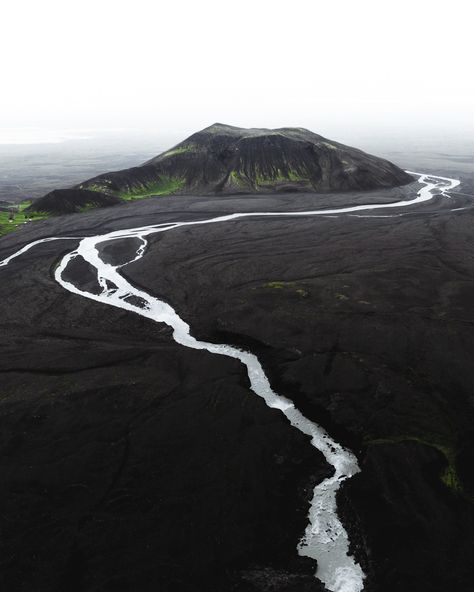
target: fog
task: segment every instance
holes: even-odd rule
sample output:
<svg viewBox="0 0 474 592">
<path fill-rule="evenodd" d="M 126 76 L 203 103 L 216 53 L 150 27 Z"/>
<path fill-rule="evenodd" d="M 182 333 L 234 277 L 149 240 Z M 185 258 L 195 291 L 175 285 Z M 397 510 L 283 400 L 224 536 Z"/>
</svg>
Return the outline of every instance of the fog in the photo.
<svg viewBox="0 0 474 592">
<path fill-rule="evenodd" d="M 2 92 L 0 96 L 0 127 L 5 135 L 18 128 L 100 129 L 151 131 L 181 136 L 217 121 L 244 126 L 304 126 L 330 136 L 378 133 L 386 134 L 466 132 L 474 128 L 474 84 L 471 72 L 472 51 L 470 7 L 468 1 L 435 2 L 403 1 L 388 4 L 373 0 L 324 2 L 314 0 L 217 2 L 209 1 L 160 2 L 148 0 L 84 0 L 75 4 L 58 0 L 5 1 L 1 10 Z"/>
</svg>

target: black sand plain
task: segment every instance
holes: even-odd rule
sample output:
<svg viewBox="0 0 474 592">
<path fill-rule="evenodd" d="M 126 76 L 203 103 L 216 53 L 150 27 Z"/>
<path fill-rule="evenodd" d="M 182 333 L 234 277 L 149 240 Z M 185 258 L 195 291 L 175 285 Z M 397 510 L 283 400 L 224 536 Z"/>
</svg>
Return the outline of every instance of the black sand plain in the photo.
<svg viewBox="0 0 474 592">
<path fill-rule="evenodd" d="M 1 331 L 0 584 L 8 592 L 52 591 L 277 592 L 325 590 L 313 577 L 314 563 L 297 557 L 296 546 L 305 528 L 308 503 L 314 484 L 329 474 L 330 468 L 305 439 L 250 391 L 240 363 L 176 346 L 167 328 L 137 316 L 66 293 L 51 276 L 62 254 L 73 248 L 75 240 L 41 245 L 0 270 Z M 175 230 L 150 238 L 146 256 L 123 271 L 135 283 L 171 303 L 199 338 L 242 345 L 260 356 L 276 391 L 293 399 L 303 412 L 356 452 L 363 471 L 344 485 L 338 500 L 357 557 L 367 573 L 366 590 L 376 592 L 469 590 L 473 574 L 473 498 L 474 270 L 472 198 L 461 195 L 400 210 L 398 217 L 354 216 L 253 219 Z M 0 259 L 34 239 L 47 236 L 78 236 L 167 221 L 201 219 L 227 212 L 305 209 L 397 200 L 416 191 L 413 185 L 398 189 L 356 194 L 160 198 L 31 224 L 0 240 Z M 88 268 L 74 267 L 75 281 L 94 286 Z M 465 174 L 459 192 L 474 194 L 473 177 Z M 108 255 L 118 259 L 131 244 L 110 245 Z M 450 175 L 449 169 L 431 172 Z"/>
</svg>

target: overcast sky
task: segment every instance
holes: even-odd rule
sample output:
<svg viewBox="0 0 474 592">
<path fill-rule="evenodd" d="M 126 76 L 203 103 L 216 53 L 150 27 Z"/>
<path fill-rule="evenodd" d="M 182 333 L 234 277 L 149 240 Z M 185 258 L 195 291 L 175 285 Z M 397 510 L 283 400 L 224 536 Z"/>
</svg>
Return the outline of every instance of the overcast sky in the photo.
<svg viewBox="0 0 474 592">
<path fill-rule="evenodd" d="M 216 121 L 245 126 L 304 126 L 328 135 L 343 130 L 379 129 L 388 132 L 407 129 L 439 131 L 474 129 L 473 18 L 470 2 L 458 0 L 443 2 L 418 0 L 390 2 L 378 0 L 244 0 L 234 1 L 84 0 L 69 2 L 62 0 L 4 0 L 1 10 L 1 60 L 0 127 L 128 128 L 178 133 L 196 130 Z"/>
</svg>

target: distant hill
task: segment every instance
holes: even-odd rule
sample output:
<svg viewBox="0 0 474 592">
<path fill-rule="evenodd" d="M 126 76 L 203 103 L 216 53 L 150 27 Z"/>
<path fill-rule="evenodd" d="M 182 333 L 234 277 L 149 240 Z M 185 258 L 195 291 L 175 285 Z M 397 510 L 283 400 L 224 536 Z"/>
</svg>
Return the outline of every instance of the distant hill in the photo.
<svg viewBox="0 0 474 592">
<path fill-rule="evenodd" d="M 26 211 L 37 211 L 50 212 L 56 214 L 67 214 L 85 210 L 113 206 L 122 202 L 119 198 L 111 194 L 94 190 L 74 188 L 64 189 L 53 190 L 43 197 L 33 202 L 31 206 L 26 209 Z"/>
<path fill-rule="evenodd" d="M 413 181 L 412 177 L 390 162 L 359 150 L 327 139 L 303 128 L 247 129 L 217 123 L 194 134 L 172 148 L 140 166 L 99 175 L 73 188 L 53 192 L 35 201 L 29 209 L 57 213 L 77 211 L 84 207 L 104 207 L 120 201 L 138 199 L 155 195 L 184 194 L 245 194 L 287 192 L 314 192 L 319 193 L 335 191 L 370 190 L 404 185 Z M 96 199 L 91 199 L 91 193 L 97 193 Z"/>
</svg>

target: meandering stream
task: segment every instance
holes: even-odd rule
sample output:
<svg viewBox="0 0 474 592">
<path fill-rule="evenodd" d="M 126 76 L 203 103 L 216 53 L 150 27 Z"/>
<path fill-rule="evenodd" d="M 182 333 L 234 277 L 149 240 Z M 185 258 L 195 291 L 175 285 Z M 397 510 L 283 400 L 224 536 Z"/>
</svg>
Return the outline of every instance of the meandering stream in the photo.
<svg viewBox="0 0 474 592">
<path fill-rule="evenodd" d="M 167 223 L 115 231 L 93 237 L 51 237 L 34 241 L 0 262 L 0 267 L 6 265 L 38 244 L 58 240 L 80 240 L 77 248 L 64 256 L 55 271 L 55 279 L 65 289 L 80 296 L 136 313 L 158 323 L 165 323 L 173 329 L 173 337 L 176 342 L 186 347 L 208 351 L 213 354 L 228 356 L 240 360 L 247 370 L 251 389 L 264 400 L 269 407 L 280 410 L 294 427 L 311 438 L 312 445 L 319 450 L 334 469 L 334 474 L 315 487 L 309 514 L 309 523 L 298 547 L 299 554 L 318 560 L 317 576 L 330 592 L 360 592 L 364 586 L 364 573 L 360 566 L 349 553 L 349 542 L 347 534 L 337 515 L 336 495 L 341 483 L 360 471 L 355 455 L 332 439 L 322 428 L 302 415 L 290 400 L 274 392 L 257 357 L 251 353 L 226 344 L 216 344 L 197 340 L 193 337 L 189 326 L 169 304 L 130 284 L 120 273 L 121 268 L 139 259 L 146 253 L 147 236 L 183 227 L 219 223 L 251 217 L 280 217 L 337 215 L 376 210 L 390 210 L 411 206 L 432 199 L 436 194 L 447 198 L 447 193 L 460 184 L 458 180 L 416 173 L 410 173 L 419 177 L 419 181 L 422 186 L 414 199 L 385 204 L 372 204 L 338 208 L 291 212 L 260 212 L 238 213 L 220 216 L 205 220 Z M 65 272 L 72 261 L 78 257 L 83 258 L 95 270 L 101 293 L 91 293 L 65 279 Z M 120 265 L 113 265 L 102 260 L 99 247 L 102 243 L 130 238 L 139 239 L 139 246 L 127 262 Z"/>
</svg>

